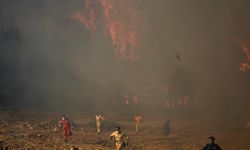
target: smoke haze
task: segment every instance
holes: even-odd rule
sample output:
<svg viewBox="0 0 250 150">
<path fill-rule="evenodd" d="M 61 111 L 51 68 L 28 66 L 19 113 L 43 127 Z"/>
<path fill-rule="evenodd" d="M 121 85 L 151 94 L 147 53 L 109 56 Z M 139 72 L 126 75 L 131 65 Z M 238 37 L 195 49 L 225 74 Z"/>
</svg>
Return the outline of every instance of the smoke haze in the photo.
<svg viewBox="0 0 250 150">
<path fill-rule="evenodd" d="M 135 49 L 139 56 L 137 61 L 118 58 L 115 52 L 116 47 L 112 46 L 112 39 L 105 34 L 101 28 L 106 25 L 100 15 L 96 17 L 97 27 L 94 35 L 78 21 L 71 16 L 76 12 L 86 10 L 86 5 L 83 0 L 44 0 L 40 1 L 28 0 L 1 0 L 0 5 L 0 101 L 2 106 L 15 107 L 23 107 L 49 109 L 67 108 L 84 110 L 106 108 L 116 105 L 124 105 L 124 94 L 128 93 L 129 101 L 136 93 L 145 108 L 157 108 L 164 105 L 164 95 L 162 91 L 163 86 L 169 88 L 168 99 L 177 101 L 181 96 L 198 97 L 200 103 L 212 103 L 219 110 L 226 113 L 234 113 L 240 110 L 240 114 L 249 112 L 249 72 L 244 73 L 239 70 L 240 63 L 246 59 L 236 39 L 250 40 L 249 1 L 245 0 L 215 0 L 209 1 L 191 0 L 187 1 L 173 0 L 150 0 L 120 1 L 122 14 L 131 7 L 138 12 L 139 19 L 131 23 L 136 31 L 138 44 Z M 97 0 L 93 0 L 94 8 L 99 15 L 102 9 L 98 4 Z M 125 24 L 129 19 L 125 17 Z"/>
</svg>

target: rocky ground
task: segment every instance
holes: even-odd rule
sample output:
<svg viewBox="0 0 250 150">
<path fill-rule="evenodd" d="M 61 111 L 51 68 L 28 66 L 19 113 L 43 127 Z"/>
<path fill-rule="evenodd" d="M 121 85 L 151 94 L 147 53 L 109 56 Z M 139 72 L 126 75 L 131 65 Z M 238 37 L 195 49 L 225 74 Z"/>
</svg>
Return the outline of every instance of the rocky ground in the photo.
<svg viewBox="0 0 250 150">
<path fill-rule="evenodd" d="M 132 149 L 137 150 L 141 149 L 148 150 L 201 150 L 208 140 L 207 137 L 211 135 L 215 136 L 218 142 L 224 150 L 250 150 L 250 138 L 245 128 L 245 125 L 239 126 L 231 126 L 230 124 L 210 125 L 204 121 L 194 120 L 187 120 L 177 119 L 173 120 L 171 134 L 168 136 L 163 135 L 162 130 L 163 123 L 160 119 L 144 118 L 142 129 L 138 134 L 134 134 L 134 127 L 133 120 L 129 118 L 123 118 L 123 119 L 113 116 L 105 116 L 107 119 L 103 133 L 99 136 L 95 133 L 94 114 L 75 113 L 69 115 L 74 124 L 73 135 L 67 144 L 63 143 L 62 129 L 56 127 L 57 122 L 61 115 L 60 113 L 33 112 L 23 111 L 0 111 L 0 140 L 2 143 L 3 147 L 8 147 L 9 150 L 48 150 L 52 149 L 63 150 L 68 150 L 73 147 L 84 150 L 111 150 L 113 146 L 113 142 L 108 142 L 107 140 L 114 126 L 119 125 L 122 127 L 123 131 L 129 135 L 130 139 L 130 143 L 128 149 Z"/>
</svg>

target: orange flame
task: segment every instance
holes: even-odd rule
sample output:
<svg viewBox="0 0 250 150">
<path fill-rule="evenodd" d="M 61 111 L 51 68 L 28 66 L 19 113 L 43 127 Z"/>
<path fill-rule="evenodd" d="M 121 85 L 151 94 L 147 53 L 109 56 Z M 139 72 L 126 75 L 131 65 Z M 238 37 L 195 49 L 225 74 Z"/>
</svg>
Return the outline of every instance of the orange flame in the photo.
<svg viewBox="0 0 250 150">
<path fill-rule="evenodd" d="M 131 6 L 130 1 L 114 0 L 98 0 L 98 3 L 100 6 L 102 14 L 100 14 L 100 21 L 104 21 L 104 26 L 101 26 L 106 36 L 109 36 L 115 49 L 115 52 L 118 57 L 124 59 L 128 59 L 134 61 L 138 60 L 138 54 L 136 50 L 138 44 L 137 39 L 136 27 L 135 22 L 138 20 L 136 12 Z M 79 21 L 86 28 L 93 33 L 96 32 L 97 24 L 96 18 L 97 12 L 93 7 L 91 0 L 85 0 L 85 13 L 80 13 L 78 12 L 74 13 L 73 18 Z M 126 6 L 126 9 L 122 8 Z"/>
<path fill-rule="evenodd" d="M 242 72 L 246 72 L 250 70 L 250 64 L 246 62 L 247 63 L 241 63 L 240 66 L 240 71 Z"/>
<path fill-rule="evenodd" d="M 96 31 L 96 14 L 94 10 L 93 8 L 92 10 L 91 4 L 91 0 L 85 0 L 85 10 L 87 10 L 83 13 L 86 15 L 82 15 L 82 13 L 80 12 L 76 12 L 72 15 L 72 19 L 73 18 L 77 20 L 84 25 L 87 29 L 93 33 L 97 32 Z"/>
<path fill-rule="evenodd" d="M 247 61 L 250 61 L 250 49 L 248 47 L 244 46 L 242 46 L 242 49 L 245 54 L 246 58 L 247 56 Z"/>
<path fill-rule="evenodd" d="M 249 48 L 250 46 L 250 45 L 249 45 L 250 41 L 246 40 L 239 39 L 238 41 L 241 48 L 244 53 L 246 58 L 246 62 L 244 62 L 240 63 L 240 71 L 242 72 L 246 72 L 250 71 L 250 48 Z"/>
</svg>

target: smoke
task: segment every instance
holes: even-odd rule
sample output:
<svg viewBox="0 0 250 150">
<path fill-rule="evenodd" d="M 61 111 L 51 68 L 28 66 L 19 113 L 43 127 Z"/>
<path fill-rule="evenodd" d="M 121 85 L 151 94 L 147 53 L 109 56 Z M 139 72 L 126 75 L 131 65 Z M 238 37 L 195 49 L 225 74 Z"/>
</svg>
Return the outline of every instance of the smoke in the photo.
<svg viewBox="0 0 250 150">
<path fill-rule="evenodd" d="M 1 105 L 15 107 L 48 108 L 53 109 L 68 108 L 84 110 L 89 109 L 109 109 L 115 106 L 119 109 L 126 99 L 123 95 L 127 95 L 129 105 L 143 101 L 142 107 L 148 108 L 157 108 L 165 105 L 166 99 L 177 102 L 181 97 L 187 96 L 191 99 L 198 97 L 202 104 L 205 99 L 218 106 L 221 111 L 226 111 L 226 108 L 232 111 L 236 111 L 242 107 L 247 110 L 249 82 L 249 74 L 240 72 L 239 66 L 244 56 L 239 45 L 235 39 L 240 38 L 250 39 L 250 23 L 248 17 L 249 11 L 247 7 L 250 2 L 242 0 L 237 2 L 232 0 L 208 1 L 190 0 L 192 1 L 151 0 L 123 1 L 120 9 L 123 20 L 119 20 L 119 12 L 115 18 L 117 25 L 116 29 L 122 33 L 117 42 L 122 42 L 121 37 L 126 37 L 126 29 L 135 32 L 137 44 L 135 47 L 131 46 L 137 53 L 136 61 L 128 59 L 121 59 L 116 55 L 125 53 L 116 51 L 120 44 L 112 45 L 112 38 L 106 32 L 105 21 L 102 17 L 102 6 L 95 0 L 92 9 L 98 14 L 95 19 L 89 18 L 90 22 L 82 21 L 91 26 L 96 19 L 95 34 L 87 28 L 72 15 L 77 12 L 85 13 L 89 8 L 83 0 L 51 0 L 35 1 L 31 0 L 15 1 L 2 0 L 0 7 L 0 73 Z M 125 12 L 132 9 L 137 11 L 140 17 L 131 19 L 131 14 Z M 163 87 L 168 87 L 168 94 L 164 97 Z M 129 23 L 129 26 L 119 26 L 118 22 Z"/>
</svg>

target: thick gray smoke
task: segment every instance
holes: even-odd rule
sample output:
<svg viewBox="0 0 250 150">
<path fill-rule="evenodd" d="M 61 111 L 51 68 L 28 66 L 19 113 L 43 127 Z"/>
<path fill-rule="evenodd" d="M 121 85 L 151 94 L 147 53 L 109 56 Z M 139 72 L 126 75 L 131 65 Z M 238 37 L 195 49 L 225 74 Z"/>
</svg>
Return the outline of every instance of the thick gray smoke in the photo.
<svg viewBox="0 0 250 150">
<path fill-rule="evenodd" d="M 236 1 L 220 0 L 205 1 L 195 0 L 184 1 L 164 0 L 136 0 L 133 4 L 143 16 L 145 22 L 138 22 L 144 29 L 138 49 L 140 56 L 140 60 L 134 64 L 117 60 L 110 39 L 101 34 L 92 37 L 88 30 L 83 28 L 81 24 L 70 17 L 74 11 L 84 9 L 84 4 L 82 0 L 44 0 L 40 1 L 30 0 L 1 0 L 0 5 L 0 71 L 1 105 L 15 107 L 48 108 L 52 109 L 59 108 L 87 109 L 111 106 L 115 103 L 122 104 L 124 91 L 129 90 L 139 92 L 145 85 L 151 96 L 144 99 L 148 106 L 156 105 L 160 107 L 163 103 L 161 89 L 166 85 L 170 87 L 170 99 L 177 99 L 182 96 L 198 97 L 199 101 L 209 101 L 218 106 L 222 111 L 226 110 L 235 112 L 240 107 L 247 110 L 249 85 L 249 73 L 243 73 L 239 71 L 239 64 L 245 58 L 235 38 L 250 38 L 249 4 L 247 0 Z"/>
</svg>

